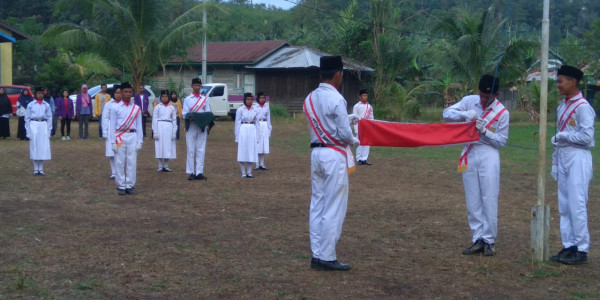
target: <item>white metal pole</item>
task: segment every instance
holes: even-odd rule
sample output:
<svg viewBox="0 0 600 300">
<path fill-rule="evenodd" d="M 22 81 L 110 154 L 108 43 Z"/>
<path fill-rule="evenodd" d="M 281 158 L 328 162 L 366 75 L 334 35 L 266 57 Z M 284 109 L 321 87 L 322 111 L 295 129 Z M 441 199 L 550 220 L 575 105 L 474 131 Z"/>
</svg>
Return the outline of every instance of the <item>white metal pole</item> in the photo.
<svg viewBox="0 0 600 300">
<path fill-rule="evenodd" d="M 204 34 L 203 41 L 202 63 L 202 75 L 201 79 L 203 84 L 208 83 L 206 82 L 207 74 L 207 19 L 206 8 L 203 6 L 203 36 Z M 203 5 L 206 3 L 204 0 L 203 1 Z"/>
</svg>

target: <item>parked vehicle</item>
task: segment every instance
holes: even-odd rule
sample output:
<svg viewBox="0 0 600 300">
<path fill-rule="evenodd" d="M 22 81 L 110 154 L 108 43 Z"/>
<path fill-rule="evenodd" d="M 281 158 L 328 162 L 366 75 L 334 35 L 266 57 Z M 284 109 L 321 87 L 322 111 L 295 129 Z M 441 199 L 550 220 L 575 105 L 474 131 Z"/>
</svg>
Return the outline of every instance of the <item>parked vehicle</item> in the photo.
<svg viewBox="0 0 600 300">
<path fill-rule="evenodd" d="M 4 88 L 5 92 L 7 95 L 10 101 L 12 106 L 13 114 L 16 114 L 16 111 L 17 101 L 23 90 L 28 90 L 30 95 L 34 96 L 30 87 L 29 86 L 11 85 L 0 85 L 0 87 Z"/>
<path fill-rule="evenodd" d="M 145 85 L 145 94 L 148 95 L 150 104 L 148 110 L 151 115 L 152 113 L 153 107 L 152 103 L 154 103 L 156 97 L 154 93 L 151 89 L 151 86 L 147 85 Z M 101 91 L 101 85 L 97 85 L 88 89 L 88 93 L 91 97 L 93 102 L 93 100 L 97 94 Z M 109 83 L 111 84 L 107 84 L 107 92 L 111 95 L 114 91 L 114 86 L 120 84 L 118 83 Z M 74 108 L 76 111 L 76 104 L 77 94 L 73 94 L 75 95 L 71 95 L 70 94 L 69 99 L 73 100 Z M 137 90 L 134 90 L 134 94 L 135 94 Z M 133 96 L 132 98 L 131 102 L 132 100 L 133 102 Z"/>
<path fill-rule="evenodd" d="M 243 95 L 229 95 L 227 85 L 223 83 L 209 83 L 202 86 L 200 93 L 204 95 L 208 98 L 210 104 L 211 110 L 215 116 L 224 117 L 229 116 L 233 119 L 235 119 L 236 110 L 241 106 L 243 106 Z M 269 97 L 267 97 L 267 104 L 268 106 Z"/>
</svg>

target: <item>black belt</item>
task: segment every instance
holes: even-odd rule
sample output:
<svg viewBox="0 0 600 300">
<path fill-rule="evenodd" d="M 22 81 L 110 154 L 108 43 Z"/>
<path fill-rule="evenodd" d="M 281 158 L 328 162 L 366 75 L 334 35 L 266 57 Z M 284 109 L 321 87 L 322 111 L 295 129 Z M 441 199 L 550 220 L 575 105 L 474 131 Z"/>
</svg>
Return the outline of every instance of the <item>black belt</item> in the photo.
<svg viewBox="0 0 600 300">
<path fill-rule="evenodd" d="M 329 147 L 328 145 L 320 143 L 311 143 L 310 146 L 311 148 L 324 147 Z"/>
<path fill-rule="evenodd" d="M 135 133 L 136 131 L 136 129 L 130 129 L 125 132 Z"/>
<path fill-rule="evenodd" d="M 173 122 L 170 120 L 159 120 L 157 121 L 168 122 Z"/>
<path fill-rule="evenodd" d="M 254 122 L 240 122 L 243 124 L 254 124 Z"/>
<path fill-rule="evenodd" d="M 267 119 L 259 119 L 259 121 L 267 121 Z"/>
<path fill-rule="evenodd" d="M 43 122 L 48 121 L 45 119 L 32 119 L 32 121 Z"/>
</svg>

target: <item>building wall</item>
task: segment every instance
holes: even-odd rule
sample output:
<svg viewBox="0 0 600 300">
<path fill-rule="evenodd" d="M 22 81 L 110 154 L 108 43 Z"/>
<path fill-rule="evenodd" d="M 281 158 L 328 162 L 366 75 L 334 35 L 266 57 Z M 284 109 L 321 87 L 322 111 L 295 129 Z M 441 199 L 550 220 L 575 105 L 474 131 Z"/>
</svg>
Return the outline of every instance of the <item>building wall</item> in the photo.
<svg viewBox="0 0 600 300">
<path fill-rule="evenodd" d="M 8 85 L 12 85 L 12 42 L 6 42 L 4 43 L 0 43 L 0 84 Z M 5 31 L 0 29 L 3 33 L 10 35 L 10 32 Z"/>
</svg>

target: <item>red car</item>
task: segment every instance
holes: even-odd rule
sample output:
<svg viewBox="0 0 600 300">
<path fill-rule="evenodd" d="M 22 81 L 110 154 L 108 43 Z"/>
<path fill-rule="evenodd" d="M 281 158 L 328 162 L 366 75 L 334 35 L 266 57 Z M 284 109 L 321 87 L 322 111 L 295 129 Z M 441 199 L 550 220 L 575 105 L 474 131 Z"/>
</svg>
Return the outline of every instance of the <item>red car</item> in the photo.
<svg viewBox="0 0 600 300">
<path fill-rule="evenodd" d="M 28 90 L 30 95 L 34 96 L 30 87 L 29 86 L 9 85 L 0 85 L 0 87 L 4 88 L 6 94 L 7 94 L 12 106 L 13 114 L 16 114 L 16 107 L 17 101 L 23 90 Z"/>
</svg>

